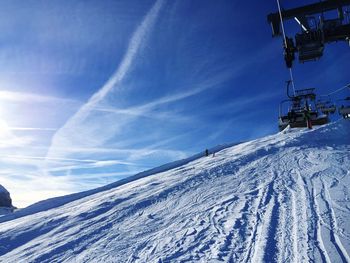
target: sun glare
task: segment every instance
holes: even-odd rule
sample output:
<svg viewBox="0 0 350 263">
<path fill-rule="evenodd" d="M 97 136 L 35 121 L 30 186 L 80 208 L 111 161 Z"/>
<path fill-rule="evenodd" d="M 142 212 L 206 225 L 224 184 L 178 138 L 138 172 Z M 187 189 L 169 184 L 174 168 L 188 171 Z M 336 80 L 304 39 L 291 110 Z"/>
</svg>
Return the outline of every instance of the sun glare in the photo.
<svg viewBox="0 0 350 263">
<path fill-rule="evenodd" d="M 13 92 L 12 92 L 1 90 L 0 93 L 0 100 L 13 100 L 17 98 L 15 96 L 17 95 Z"/>
<path fill-rule="evenodd" d="M 2 119 L 1 118 L 1 107 L 0 109 L 0 138 L 2 138 L 6 137 L 10 134 L 10 130 L 6 122 Z"/>
</svg>

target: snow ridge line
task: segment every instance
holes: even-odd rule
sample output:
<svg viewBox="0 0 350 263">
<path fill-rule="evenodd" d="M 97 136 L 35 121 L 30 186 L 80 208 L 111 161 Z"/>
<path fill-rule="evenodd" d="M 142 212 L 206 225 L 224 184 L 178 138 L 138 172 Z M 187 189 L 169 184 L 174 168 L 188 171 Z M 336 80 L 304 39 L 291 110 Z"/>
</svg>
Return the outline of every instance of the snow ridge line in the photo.
<svg viewBox="0 0 350 263">
<path fill-rule="evenodd" d="M 267 204 L 264 212 L 262 213 L 261 224 L 258 225 L 257 234 L 257 241 L 254 245 L 254 251 L 253 255 L 251 259 L 251 262 L 263 262 L 266 254 L 266 248 L 268 240 L 269 234 L 269 227 L 271 223 L 272 219 L 273 210 L 275 205 L 275 197 L 272 197 L 268 204 Z"/>
<path fill-rule="evenodd" d="M 329 257 L 323 245 L 322 240 L 320 242 L 321 235 L 319 214 L 317 211 L 316 197 L 314 193 L 315 189 L 312 182 L 312 178 L 308 178 L 308 180 L 304 177 L 297 171 L 299 177 L 302 182 L 303 187 L 303 191 L 305 195 L 305 203 L 308 203 L 310 207 L 310 217 L 312 220 L 309 225 L 310 229 L 307 233 L 308 233 L 308 255 L 309 261 L 315 261 L 315 257 L 314 248 L 315 247 L 321 256 L 322 262 L 330 262 Z M 302 170 L 306 169 L 305 165 L 301 162 L 307 160 L 308 155 L 304 152 L 301 152 L 301 156 L 298 158 L 297 162 L 298 170 Z M 310 246 L 313 246 L 312 251 Z M 327 260 L 328 257 L 328 261 Z"/>
<path fill-rule="evenodd" d="M 312 190 L 313 210 L 313 217 L 315 218 L 316 222 L 316 227 L 315 231 L 316 239 L 315 237 L 316 243 L 316 245 L 318 248 L 323 261 L 331 263 L 333 261 L 331 261 L 327 252 L 324 245 L 322 237 L 321 224 L 320 218 L 321 218 L 318 204 L 314 186 L 312 182 L 311 181 L 312 186 Z"/>
<path fill-rule="evenodd" d="M 279 251 L 277 253 L 277 262 L 284 262 L 288 259 L 292 259 L 294 255 L 291 246 L 293 249 L 293 227 L 296 223 L 295 221 L 296 217 L 290 216 L 293 212 L 293 202 L 291 205 L 290 203 L 292 199 L 291 197 L 292 191 L 291 186 L 293 186 L 293 181 L 288 170 L 288 164 L 284 158 L 279 158 L 278 170 L 283 172 L 281 172 L 278 180 L 276 189 L 278 193 L 278 201 L 280 205 L 279 222 L 277 226 L 278 230 L 277 240 L 278 244 Z"/>
<path fill-rule="evenodd" d="M 288 226 L 293 225 L 288 221 L 289 217 L 287 217 L 288 211 L 287 213 L 288 208 L 285 204 L 280 206 L 280 211 L 278 227 L 279 234 L 278 238 L 280 239 L 278 240 L 280 249 L 281 248 L 286 248 L 286 239 L 290 236 L 288 228 Z M 286 249 L 283 249 L 278 253 L 277 258 L 277 262 L 283 262 L 285 258 L 289 256 L 285 254 L 288 252 L 284 250 Z M 279 199 L 279 203 L 283 204 L 283 198 L 285 198 L 283 195 L 279 194 L 278 199 Z"/>
<path fill-rule="evenodd" d="M 310 237 L 308 231 L 308 221 L 307 209 L 309 206 L 310 201 L 307 200 L 307 196 L 305 190 L 307 187 L 304 182 L 300 173 L 299 169 L 292 168 L 288 173 L 289 177 L 288 176 L 289 181 L 283 183 L 287 185 L 288 193 L 284 194 L 290 196 L 290 201 L 292 220 L 290 224 L 292 228 L 292 237 L 293 257 L 295 257 L 294 261 L 299 262 L 312 261 L 310 257 L 309 258 L 307 252 L 309 249 L 309 241 Z M 278 262 L 284 261 L 287 258 L 285 257 Z M 299 163 L 300 159 L 298 158 L 297 162 Z"/>
<path fill-rule="evenodd" d="M 309 258 L 308 257 L 307 252 L 309 248 L 309 240 L 306 239 L 309 238 L 307 226 L 308 227 L 307 221 L 308 223 L 307 207 L 309 207 L 310 203 L 307 199 L 305 188 L 306 187 L 303 182 L 302 177 L 299 171 L 296 171 L 297 180 L 296 181 L 298 190 L 296 207 L 300 207 L 300 210 L 297 210 L 297 215 L 299 218 L 298 223 L 297 221 L 298 231 L 299 235 L 302 234 L 299 238 L 298 243 L 298 249 L 299 253 L 297 254 L 301 256 L 301 262 L 306 261 L 311 259 Z"/>
<path fill-rule="evenodd" d="M 234 219 L 233 229 L 229 233 L 225 239 L 225 247 L 220 247 L 219 260 L 224 260 L 223 256 L 224 257 L 228 255 L 227 262 L 236 262 L 243 261 L 239 258 L 243 254 L 237 254 L 236 251 L 242 251 L 246 250 L 246 246 L 247 242 L 251 242 L 252 236 L 250 233 L 250 228 L 254 228 L 252 226 L 256 225 L 256 221 L 251 216 L 257 212 L 255 210 L 252 214 L 251 209 L 252 205 L 254 208 L 254 203 L 260 203 L 261 197 L 260 190 L 255 190 L 259 199 L 257 200 L 254 194 L 250 193 L 245 197 L 245 201 L 240 203 L 240 205 L 235 209 L 237 213 L 240 217 Z"/>
<path fill-rule="evenodd" d="M 321 182 L 322 182 L 323 192 L 321 195 L 322 196 L 328 210 L 328 212 L 330 216 L 330 227 L 331 241 L 334 245 L 339 254 L 339 255 L 343 261 L 344 262 L 350 262 L 350 258 L 346 250 L 343 246 L 337 234 L 338 230 L 337 222 L 334 210 L 331 205 L 331 199 L 330 194 L 328 189 L 325 185 L 324 181 L 320 178 Z"/>
<path fill-rule="evenodd" d="M 223 202 L 222 205 L 225 206 L 221 209 L 223 212 L 221 216 L 218 220 L 214 220 L 215 224 L 217 224 L 216 228 L 220 228 L 220 235 L 223 236 L 223 239 L 219 238 L 218 246 L 218 250 L 216 255 L 220 260 L 224 260 L 224 258 L 229 254 L 229 263 L 233 257 L 233 253 L 234 251 L 232 247 L 232 243 L 233 243 L 235 239 L 235 235 L 237 231 L 237 223 L 241 220 L 243 216 L 238 218 L 236 216 L 240 214 L 244 209 L 247 205 L 248 201 L 246 199 L 244 202 L 240 201 L 237 205 L 232 208 L 233 202 L 228 203 L 227 201 Z M 228 222 L 229 217 L 233 223 Z M 237 197 L 235 200 L 236 201 L 240 200 Z M 227 228 L 232 229 L 227 232 Z M 235 217 L 233 220 L 230 218 Z"/>
<path fill-rule="evenodd" d="M 254 253 L 254 245 L 256 241 L 258 228 L 258 224 L 259 224 L 261 220 L 259 212 L 259 209 L 261 209 L 264 197 L 267 191 L 267 189 L 263 189 L 263 192 L 260 196 L 258 193 L 259 199 L 255 201 L 258 203 L 253 214 L 254 214 L 254 217 L 255 221 L 254 221 L 252 233 L 247 245 L 248 249 L 247 253 L 244 256 L 243 254 L 243 258 L 242 262 L 249 262 L 249 258 L 251 258 L 251 254 Z"/>
<path fill-rule="evenodd" d="M 257 262 L 257 260 L 263 261 L 264 257 L 266 253 L 266 244 L 268 240 L 269 228 L 271 223 L 271 219 L 273 211 L 275 204 L 275 196 L 272 194 L 273 190 L 273 186 L 275 181 L 277 177 L 277 173 L 275 171 L 273 178 L 270 182 L 265 188 L 263 194 L 259 200 L 259 204 L 256 209 L 255 216 L 256 214 L 256 223 L 253 229 L 252 237 L 249 243 L 248 247 L 249 247 L 248 251 L 244 257 L 243 262 Z M 266 226 L 265 222 L 269 222 L 267 226 Z"/>
<path fill-rule="evenodd" d="M 294 192 L 295 191 L 291 191 L 291 196 L 292 214 L 293 222 L 292 226 L 292 230 L 293 236 L 292 234 L 293 244 L 293 254 L 295 262 L 300 262 L 299 256 L 298 245 L 298 221 L 296 209 L 296 198 Z"/>
<path fill-rule="evenodd" d="M 258 212 L 263 203 L 263 197 L 266 191 L 266 188 L 263 187 L 244 193 L 245 202 L 241 202 L 242 205 L 238 208 L 240 217 L 236 218 L 234 222 L 234 228 L 231 235 L 229 235 L 231 244 L 229 253 L 228 262 L 238 262 L 247 261 L 246 257 L 244 260 L 241 258 L 244 253 L 238 254 L 235 252 L 240 251 L 246 251 L 249 247 L 248 254 L 251 248 L 256 232 L 256 227 L 258 223 Z M 270 181 L 267 185 L 268 185 L 272 182 Z"/>
</svg>

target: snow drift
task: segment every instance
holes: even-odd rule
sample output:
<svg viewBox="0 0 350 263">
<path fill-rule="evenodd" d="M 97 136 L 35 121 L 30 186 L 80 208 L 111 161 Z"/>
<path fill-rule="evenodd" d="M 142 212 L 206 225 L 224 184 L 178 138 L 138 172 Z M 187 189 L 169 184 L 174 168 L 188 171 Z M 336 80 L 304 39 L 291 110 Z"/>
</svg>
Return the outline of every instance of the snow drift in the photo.
<svg viewBox="0 0 350 263">
<path fill-rule="evenodd" d="M 350 262 L 350 189 L 350 122 L 344 120 L 312 130 L 292 130 L 230 147 L 217 152 L 215 156 L 203 157 L 172 165 L 170 170 L 161 169 L 155 174 L 149 172 L 111 186 L 79 194 L 44 201 L 29 208 L 1 218 L 0 229 L 0 262 L 115 262 L 220 262 L 310 262 Z"/>
</svg>

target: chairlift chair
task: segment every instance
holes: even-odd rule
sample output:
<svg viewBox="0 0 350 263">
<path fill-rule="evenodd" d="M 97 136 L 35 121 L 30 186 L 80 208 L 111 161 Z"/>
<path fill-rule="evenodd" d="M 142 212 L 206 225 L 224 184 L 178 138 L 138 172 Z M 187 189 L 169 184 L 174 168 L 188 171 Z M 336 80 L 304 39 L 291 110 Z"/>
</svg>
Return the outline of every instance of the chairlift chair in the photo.
<svg viewBox="0 0 350 263">
<path fill-rule="evenodd" d="M 322 112 L 322 113 L 327 115 L 334 114 L 336 111 L 336 105 L 330 101 L 318 101 L 316 104 L 316 108 Z"/>
<path fill-rule="evenodd" d="M 314 101 L 316 99 L 316 95 L 313 88 L 307 89 L 296 90 L 294 96 L 290 96 L 288 91 L 289 87 L 289 83 L 287 81 L 287 94 L 289 98 L 285 100 L 281 101 L 279 108 L 279 118 L 278 125 L 280 131 L 284 130 L 288 125 L 292 128 L 302 128 L 307 127 L 306 114 L 310 116 L 311 123 L 313 126 L 322 125 L 329 123 L 329 118 L 327 114 L 319 114 L 317 107 L 313 108 L 312 107 L 310 102 Z M 291 104 L 287 114 L 283 114 L 283 106 L 287 103 Z"/>
<path fill-rule="evenodd" d="M 316 95 L 315 90 L 314 88 L 307 88 L 309 89 L 305 89 L 295 90 L 295 93 L 294 98 L 301 100 L 309 100 L 314 101 L 316 99 Z"/>
<path fill-rule="evenodd" d="M 350 106 L 343 106 L 339 108 L 339 114 L 345 118 L 349 118 L 350 116 Z"/>
<path fill-rule="evenodd" d="M 296 43 L 296 49 L 298 53 L 298 55 L 299 61 L 303 63 L 309 61 L 314 61 L 322 57 L 324 49 L 324 44 L 323 40 L 322 33 L 319 29 L 315 31 L 305 32 L 298 34 L 297 33 L 295 37 Z"/>
<path fill-rule="evenodd" d="M 321 112 L 324 114 L 328 115 L 330 114 L 334 114 L 336 111 L 336 107 L 333 103 L 333 105 L 326 105 L 325 107 L 321 108 Z"/>
<path fill-rule="evenodd" d="M 339 114 L 345 119 L 350 118 L 350 102 L 349 104 L 348 101 L 350 101 L 350 97 L 348 97 L 342 100 L 339 101 L 347 102 L 348 103 L 345 106 L 343 103 L 338 109 Z"/>
<path fill-rule="evenodd" d="M 284 34 L 285 39 L 284 44 L 284 57 L 287 67 L 291 69 L 297 51 L 299 60 L 301 62 L 317 60 L 322 57 L 326 43 L 341 41 L 346 41 L 350 43 L 350 22 L 349 15 L 343 10 L 345 6 L 350 6 L 350 0 L 325 0 L 320 2 L 297 7 L 290 9 L 284 9 L 279 12 L 272 13 L 267 16 L 267 20 L 271 24 L 273 36 L 281 36 L 283 31 L 281 24 L 283 21 L 292 19 L 296 20 L 302 29 L 300 33 L 295 34 L 294 39 L 289 37 Z M 324 19 L 323 12 L 338 10 L 338 17 L 334 19 Z M 313 15 L 320 16 L 317 20 Z"/>
<path fill-rule="evenodd" d="M 320 110 L 324 107 L 325 107 L 325 106 L 324 102 L 320 101 L 319 100 L 316 104 L 316 108 Z"/>
</svg>

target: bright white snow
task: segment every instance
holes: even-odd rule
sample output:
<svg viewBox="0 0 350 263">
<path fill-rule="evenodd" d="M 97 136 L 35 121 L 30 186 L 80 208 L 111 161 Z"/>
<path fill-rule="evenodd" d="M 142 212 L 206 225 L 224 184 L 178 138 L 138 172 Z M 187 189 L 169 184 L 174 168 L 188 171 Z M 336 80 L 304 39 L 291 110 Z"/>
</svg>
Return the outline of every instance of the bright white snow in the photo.
<svg viewBox="0 0 350 263">
<path fill-rule="evenodd" d="M 87 192 L 41 202 L 28 208 L 0 218 L 0 262 L 192 262 L 311 262 L 350 262 L 350 122 L 344 120 L 312 130 L 293 130 L 227 148 L 212 155 L 182 162 L 150 172 L 137 175 L 133 179 Z"/>
</svg>

